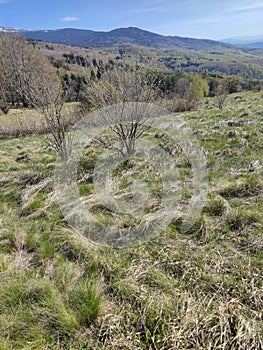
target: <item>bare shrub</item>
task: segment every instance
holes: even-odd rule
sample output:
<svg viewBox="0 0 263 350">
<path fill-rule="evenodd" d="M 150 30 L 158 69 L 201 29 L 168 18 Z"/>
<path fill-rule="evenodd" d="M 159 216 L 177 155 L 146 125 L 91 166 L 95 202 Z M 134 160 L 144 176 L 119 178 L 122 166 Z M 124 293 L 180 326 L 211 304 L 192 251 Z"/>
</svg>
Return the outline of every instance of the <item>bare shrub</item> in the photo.
<svg viewBox="0 0 263 350">
<path fill-rule="evenodd" d="M 111 136 L 105 135 L 96 138 L 97 142 L 104 147 L 109 148 L 117 141 L 119 145 L 118 151 L 122 154 L 126 153 L 130 154 L 134 153 L 136 140 L 141 137 L 147 129 L 144 122 L 155 115 L 157 109 L 154 111 L 147 107 L 147 103 L 155 102 L 158 97 L 159 92 L 155 84 L 144 74 L 136 69 L 129 71 L 115 69 L 105 74 L 102 81 L 96 82 L 93 81 L 84 93 L 79 113 L 83 116 L 88 112 L 109 106 L 116 105 L 115 112 L 117 113 L 112 113 L 112 109 L 109 109 L 110 113 L 107 113 L 107 109 L 104 109 L 104 112 L 96 114 L 96 118 L 92 122 L 93 126 L 108 126 L 111 132 Z M 133 105 L 128 103 L 134 103 Z"/>
<path fill-rule="evenodd" d="M 218 87 L 215 98 L 214 102 L 215 106 L 221 110 L 222 110 L 224 106 L 228 96 L 229 92 L 229 91 L 226 85 L 224 84 L 220 84 Z"/>
</svg>

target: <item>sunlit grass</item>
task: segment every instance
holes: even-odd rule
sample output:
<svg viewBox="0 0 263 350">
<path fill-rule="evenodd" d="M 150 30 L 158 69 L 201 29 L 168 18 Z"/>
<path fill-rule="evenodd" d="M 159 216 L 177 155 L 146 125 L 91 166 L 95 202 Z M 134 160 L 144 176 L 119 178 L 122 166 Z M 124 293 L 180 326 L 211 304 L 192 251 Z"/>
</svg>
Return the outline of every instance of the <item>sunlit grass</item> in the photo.
<svg viewBox="0 0 263 350">
<path fill-rule="evenodd" d="M 231 94 L 223 111 L 215 109 L 212 98 L 197 111 L 183 113 L 184 118 L 191 127 L 207 155 L 209 178 L 209 195 L 201 217 L 187 234 L 181 234 L 178 229 L 180 218 L 172 223 L 160 236 L 145 244 L 130 248 L 120 249 L 99 246 L 85 241 L 69 227 L 53 197 L 53 170 L 56 157 L 37 136 L 0 140 L 1 163 L 0 168 L 0 349 L 76 350 L 87 349 L 160 349 L 259 350 L 263 348 L 263 303 L 262 273 L 263 269 L 262 170 L 262 123 L 259 111 L 263 110 L 261 93 L 240 93 L 240 99 Z M 85 178 L 84 174 L 92 172 L 96 158 L 87 159 L 84 155 L 79 170 L 79 188 L 82 198 L 95 195 L 91 177 Z M 121 176 L 132 168 L 123 166 L 115 170 L 114 176 L 124 194 L 129 190 L 129 184 Z M 107 222 L 113 220 L 110 213 L 90 200 L 95 216 Z M 232 130 L 238 131 L 235 137 L 230 137 L 228 133 Z M 21 153 L 28 155 L 28 159 L 18 159 Z M 153 194 L 158 194 L 159 188 L 151 188 Z M 155 180 L 151 175 L 149 181 L 151 186 Z"/>
</svg>

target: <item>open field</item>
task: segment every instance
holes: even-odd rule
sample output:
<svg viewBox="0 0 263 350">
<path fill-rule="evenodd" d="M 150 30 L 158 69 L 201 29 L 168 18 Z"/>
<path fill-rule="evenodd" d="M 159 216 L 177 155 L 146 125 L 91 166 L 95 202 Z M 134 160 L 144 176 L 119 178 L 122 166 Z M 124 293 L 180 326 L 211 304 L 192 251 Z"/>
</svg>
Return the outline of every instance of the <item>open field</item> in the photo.
<svg viewBox="0 0 263 350">
<path fill-rule="evenodd" d="M 15 108 L 9 110 L 8 114 L 0 114 L 1 121 L 0 128 L 0 138 L 20 137 L 20 136 L 44 134 L 48 131 L 48 127 L 45 119 L 43 115 L 38 110 L 26 108 L 22 109 Z M 75 107 L 76 103 L 69 103 L 64 106 L 64 121 L 65 125 L 72 124 L 75 120 L 73 111 Z"/>
<path fill-rule="evenodd" d="M 100 349 L 219 350 L 259 350 L 263 348 L 263 170 L 263 92 L 230 94 L 222 111 L 214 107 L 214 98 L 207 98 L 197 111 L 181 113 L 206 152 L 209 176 L 209 188 L 208 199 L 200 218 L 190 232 L 183 234 L 179 232 L 177 221 L 173 222 L 159 237 L 146 244 L 130 248 L 116 249 L 97 246 L 83 240 L 68 226 L 61 213 L 54 196 L 53 173 L 56 156 L 36 135 L 0 140 L 0 349 L 42 349 L 63 350 Z M 33 113 L 12 110 L 9 118 L 1 116 L 6 129 L 26 128 L 31 129 L 33 121 L 40 130 L 42 125 Z M 84 197 L 93 194 L 92 182 L 80 182 L 80 190 Z M 105 221 L 110 214 L 97 207 L 97 214 Z M 92 165 L 84 170 L 92 171 Z M 123 183 L 124 190 L 129 186 Z"/>
</svg>

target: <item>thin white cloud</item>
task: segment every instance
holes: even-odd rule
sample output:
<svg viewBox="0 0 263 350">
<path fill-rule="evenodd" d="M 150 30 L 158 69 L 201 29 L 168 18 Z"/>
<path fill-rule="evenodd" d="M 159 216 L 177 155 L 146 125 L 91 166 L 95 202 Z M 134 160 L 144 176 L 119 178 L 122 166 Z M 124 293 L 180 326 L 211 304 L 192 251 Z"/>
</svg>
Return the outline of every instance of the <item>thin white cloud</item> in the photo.
<svg viewBox="0 0 263 350">
<path fill-rule="evenodd" d="M 257 1 L 259 2 L 255 2 L 248 5 L 234 7 L 229 10 L 232 12 L 241 12 L 254 11 L 263 9 L 263 1 Z"/>
<path fill-rule="evenodd" d="M 0 4 L 4 4 L 9 2 L 9 0 L 0 0 Z"/>
<path fill-rule="evenodd" d="M 60 18 L 61 21 L 66 22 L 77 21 L 80 19 L 78 17 L 68 16 Z"/>
<path fill-rule="evenodd" d="M 167 8 L 158 6 L 159 7 L 149 7 L 135 8 L 129 9 L 124 12 L 127 14 L 139 14 L 156 13 L 167 12 L 168 10 Z"/>
<path fill-rule="evenodd" d="M 158 12 L 166 12 L 166 10 L 162 8 L 158 7 L 151 7 L 147 8 L 143 8 L 133 9 L 127 12 L 132 13 L 137 13 L 137 14 L 141 13 Z"/>
</svg>

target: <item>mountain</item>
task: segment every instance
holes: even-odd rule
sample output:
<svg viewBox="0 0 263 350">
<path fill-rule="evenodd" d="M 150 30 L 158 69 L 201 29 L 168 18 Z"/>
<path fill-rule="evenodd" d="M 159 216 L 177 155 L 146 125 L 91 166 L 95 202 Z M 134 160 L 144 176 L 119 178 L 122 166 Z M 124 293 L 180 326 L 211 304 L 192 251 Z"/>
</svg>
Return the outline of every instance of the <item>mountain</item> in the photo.
<svg viewBox="0 0 263 350">
<path fill-rule="evenodd" d="M 244 45 L 257 42 L 263 42 L 263 36 L 239 36 L 241 37 L 236 37 L 228 38 L 220 40 L 222 42 L 235 45 Z"/>
<path fill-rule="evenodd" d="M 40 40 L 46 42 L 50 42 L 63 44 L 73 46 L 78 46 L 82 47 L 88 45 L 83 45 L 88 39 L 93 36 L 95 32 L 91 30 L 87 30 L 68 28 L 64 28 L 66 29 L 50 30 L 28 31 L 20 31 L 20 34 L 24 36 L 29 39 L 33 39 Z"/>
<path fill-rule="evenodd" d="M 11 28 L 0 28 L 0 32 L 13 33 L 14 31 L 20 35 L 22 35 L 30 39 L 41 40 L 46 42 L 50 42 L 83 47 L 113 47 L 125 45 L 137 45 L 165 49 L 178 48 L 197 51 L 211 51 L 222 52 L 233 49 L 232 45 L 211 40 L 205 39 L 196 39 L 177 36 L 165 36 L 137 28 L 130 27 L 128 28 L 121 28 L 112 30 L 108 32 L 77 29 L 68 28 L 53 30 L 38 30 L 34 31 L 26 30 L 15 30 Z"/>
<path fill-rule="evenodd" d="M 263 49 L 263 39 L 262 41 L 249 43 L 248 44 L 240 45 L 242 48 L 253 49 Z"/>
<path fill-rule="evenodd" d="M 222 42 L 238 46 L 245 49 L 255 49 L 260 48 L 258 49 L 263 49 L 263 36 L 246 36 L 244 37 L 235 37 L 231 38 L 223 39 L 220 41 Z"/>
<path fill-rule="evenodd" d="M 4 27 L 0 27 L 0 33 L 18 33 L 22 31 L 22 30 L 16 28 Z"/>
</svg>

